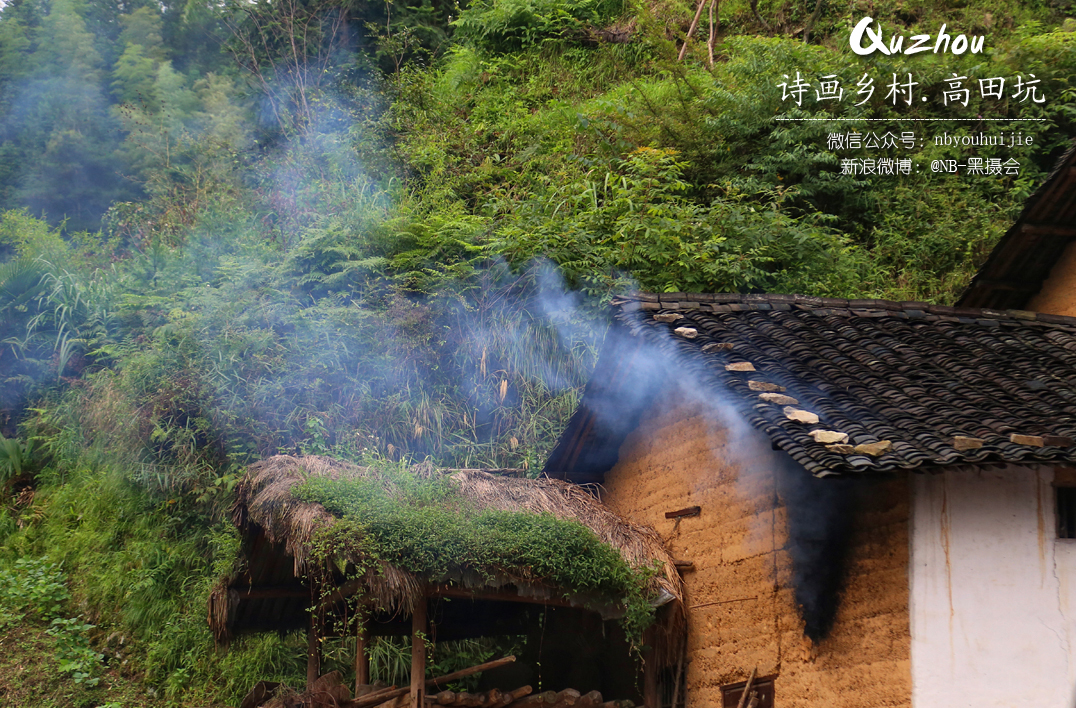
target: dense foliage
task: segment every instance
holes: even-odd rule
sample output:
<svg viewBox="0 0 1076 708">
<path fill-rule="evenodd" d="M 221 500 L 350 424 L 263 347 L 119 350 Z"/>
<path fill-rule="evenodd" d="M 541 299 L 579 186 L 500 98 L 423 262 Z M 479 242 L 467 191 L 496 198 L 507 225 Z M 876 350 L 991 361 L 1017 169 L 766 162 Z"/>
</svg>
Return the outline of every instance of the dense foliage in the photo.
<svg viewBox="0 0 1076 708">
<path fill-rule="evenodd" d="M 234 485 L 248 462 L 279 451 L 322 453 L 379 464 L 430 458 L 436 465 L 539 468 L 577 401 L 605 332 L 601 304 L 618 289 L 778 291 L 951 302 L 1076 131 L 1076 25 L 1071 4 L 1052 0 L 832 4 L 731 0 L 721 4 L 711 63 L 701 27 L 677 60 L 696 4 L 678 0 L 639 4 L 607 0 L 396 0 L 384 3 L 314 0 L 271 2 L 7 0 L 0 15 L 0 571 L 27 594 L 55 592 L 62 606 L 48 612 L 81 662 L 120 635 L 132 638 L 122 661 L 94 671 L 122 671 L 169 701 L 234 700 L 259 679 L 301 680 L 304 645 L 300 637 L 244 637 L 226 656 L 215 655 L 203 612 L 212 582 L 232 569 L 239 542 L 226 518 Z M 868 13 L 888 30 L 983 34 L 988 48 L 982 54 L 857 57 L 846 48 L 850 25 Z M 982 176 L 931 173 L 928 164 L 969 154 L 932 138 L 984 130 L 1033 138 L 997 153 L 1020 162 L 1020 173 Z M 955 73 L 968 78 L 1036 76 L 1046 100 L 938 101 Z M 831 132 L 908 131 L 898 119 L 924 118 L 912 143 L 888 149 L 829 147 Z M 841 102 L 789 101 L 778 84 L 799 72 L 811 82 L 837 75 L 850 95 Z M 899 177 L 842 173 L 842 159 L 906 158 L 921 168 Z M 375 519 L 377 506 L 357 492 L 309 489 L 325 501 Z M 927 101 L 910 105 L 887 98 L 886 79 L 911 72 Z M 542 556 L 571 586 L 586 586 L 586 568 Z M 39 623 L 26 604 L 8 599 L 0 609 L 5 622 Z M 450 544 L 518 521 L 497 516 L 441 542 Z M 875 78 L 875 93 L 862 102 L 854 88 L 864 73 Z M 105 681 L 78 699 L 88 706 L 107 701 Z"/>
</svg>

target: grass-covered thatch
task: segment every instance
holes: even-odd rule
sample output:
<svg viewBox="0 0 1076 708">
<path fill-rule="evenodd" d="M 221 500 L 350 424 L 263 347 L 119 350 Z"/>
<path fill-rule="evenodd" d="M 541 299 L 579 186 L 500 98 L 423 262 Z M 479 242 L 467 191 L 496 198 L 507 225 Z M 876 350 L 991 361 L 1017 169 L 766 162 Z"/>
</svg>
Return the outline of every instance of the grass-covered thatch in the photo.
<svg viewBox="0 0 1076 708">
<path fill-rule="evenodd" d="M 526 479 L 491 474 L 480 470 L 436 470 L 424 464 L 412 469 L 363 467 L 326 457 L 278 455 L 252 465 L 239 487 L 233 519 L 241 529 L 260 528 L 269 542 L 281 545 L 293 560 L 295 577 L 328 577 L 388 611 L 409 613 L 428 584 L 445 584 L 477 591 L 513 587 L 519 595 L 539 601 L 558 600 L 623 617 L 625 627 L 634 636 L 653 620 L 654 605 L 669 604 L 649 640 L 670 654 L 682 629 L 682 583 L 657 531 L 622 519 L 583 488 L 553 479 Z M 224 583 L 211 604 L 211 623 L 219 637 L 225 635 L 229 612 Z"/>
</svg>

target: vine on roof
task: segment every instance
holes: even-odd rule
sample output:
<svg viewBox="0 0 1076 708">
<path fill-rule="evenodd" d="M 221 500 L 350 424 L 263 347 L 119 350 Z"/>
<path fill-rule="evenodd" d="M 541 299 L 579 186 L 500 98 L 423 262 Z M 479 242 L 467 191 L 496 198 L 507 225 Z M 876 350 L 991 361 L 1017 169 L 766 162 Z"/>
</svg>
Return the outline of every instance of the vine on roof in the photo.
<svg viewBox="0 0 1076 708">
<path fill-rule="evenodd" d="M 621 621 L 634 650 L 640 650 L 642 633 L 653 621 L 655 612 L 649 601 L 649 581 L 657 571 L 655 567 L 634 567 L 582 523 L 548 514 L 482 509 L 462 494 L 448 477 L 421 478 L 402 470 L 382 471 L 382 478 L 336 479 L 312 476 L 292 491 L 297 500 L 319 503 L 342 520 L 322 532 L 316 543 L 316 555 L 339 564 L 342 558 L 370 567 L 369 561 L 382 561 L 433 581 L 441 581 L 466 568 L 490 580 L 507 575 L 521 582 L 537 582 L 549 585 L 566 597 L 576 593 L 622 605 L 625 613 Z"/>
</svg>

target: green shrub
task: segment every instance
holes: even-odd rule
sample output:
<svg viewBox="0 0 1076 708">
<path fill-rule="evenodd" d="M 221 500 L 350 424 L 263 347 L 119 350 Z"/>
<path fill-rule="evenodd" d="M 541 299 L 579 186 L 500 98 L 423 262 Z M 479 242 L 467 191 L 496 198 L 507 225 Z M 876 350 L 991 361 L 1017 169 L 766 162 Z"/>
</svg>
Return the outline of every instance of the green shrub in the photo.
<svg viewBox="0 0 1076 708">
<path fill-rule="evenodd" d="M 15 560 L 12 568 L 0 568 L 0 604 L 14 619 L 33 618 L 48 622 L 59 617 L 70 598 L 64 574 L 59 563 L 50 563 L 44 559 L 22 557 Z"/>
<path fill-rule="evenodd" d="M 22 557 L 15 560 L 12 569 L 0 569 L 0 628 L 7 624 L 31 619 L 48 623 L 47 633 L 55 639 L 60 672 L 71 676 L 76 683 L 96 686 L 100 679 L 95 674 L 99 671 L 102 655 L 91 648 L 87 633 L 95 627 L 78 618 L 63 617 L 70 597 L 66 584 L 66 578 L 59 563 L 51 563 L 44 559 Z"/>
<path fill-rule="evenodd" d="M 557 263 L 571 282 L 597 293 L 608 292 L 631 278 L 644 290 L 662 292 L 808 291 L 826 295 L 846 292 L 853 284 L 845 279 L 862 266 L 857 254 L 818 217 L 793 217 L 782 206 L 788 195 L 776 191 L 764 196 L 763 204 L 733 189 L 707 205 L 689 197 L 690 186 L 682 177 L 687 166 L 674 151 L 639 148 L 617 164 L 614 172 L 573 183 L 513 206 L 499 231 L 493 247 L 521 263 L 543 253 Z"/>
<path fill-rule="evenodd" d="M 607 21 L 624 8 L 615 0 L 476 0 L 467 7 L 453 24 L 460 39 L 485 49 L 496 51 L 514 51 L 547 42 L 581 37 L 588 26 Z"/>
</svg>

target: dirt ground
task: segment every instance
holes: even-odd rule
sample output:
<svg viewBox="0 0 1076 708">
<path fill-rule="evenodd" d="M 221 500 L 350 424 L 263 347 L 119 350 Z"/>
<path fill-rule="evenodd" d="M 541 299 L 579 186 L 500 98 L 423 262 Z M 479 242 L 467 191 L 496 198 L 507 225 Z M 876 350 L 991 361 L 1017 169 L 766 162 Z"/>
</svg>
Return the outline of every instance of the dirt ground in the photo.
<svg viewBox="0 0 1076 708">
<path fill-rule="evenodd" d="M 103 667 L 98 685 L 93 687 L 78 684 L 72 679 L 61 674 L 55 654 L 55 640 L 45 632 L 45 626 L 31 623 L 4 626 L 0 631 L 0 708 L 155 708 L 166 705 L 146 692 L 138 681 Z"/>
</svg>

